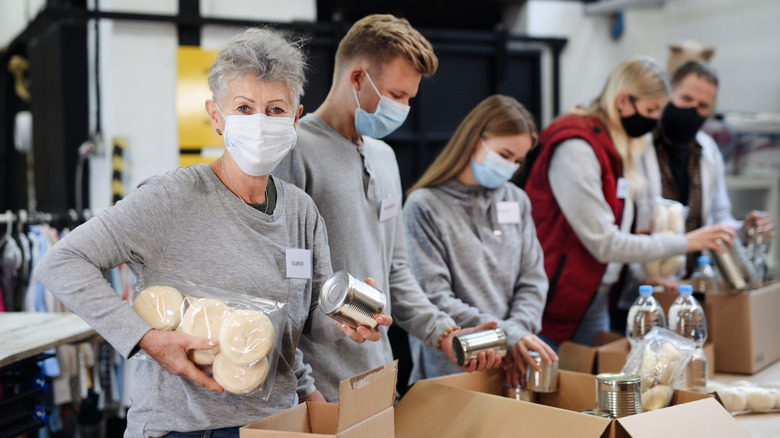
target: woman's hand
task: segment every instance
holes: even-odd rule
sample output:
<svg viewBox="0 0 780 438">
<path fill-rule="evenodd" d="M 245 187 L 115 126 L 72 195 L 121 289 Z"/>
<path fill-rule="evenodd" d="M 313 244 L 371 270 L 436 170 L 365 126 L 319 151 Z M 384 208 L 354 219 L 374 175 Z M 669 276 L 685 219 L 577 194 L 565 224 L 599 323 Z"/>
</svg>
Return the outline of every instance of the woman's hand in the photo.
<svg viewBox="0 0 780 438">
<path fill-rule="evenodd" d="M 146 333 L 139 343 L 140 347 L 160 364 L 163 369 L 171 375 L 184 377 L 199 385 L 216 392 L 222 392 L 225 390 L 218 383 L 200 370 L 188 357 L 188 350 L 208 350 L 217 345 L 216 341 L 197 337 L 173 331 L 161 331 L 153 329 Z"/>
<path fill-rule="evenodd" d="M 732 244 L 732 238 L 736 236 L 733 226 L 722 224 L 715 225 L 705 226 L 692 231 L 685 234 L 685 238 L 688 246 L 687 251 L 688 253 L 700 251 L 704 249 L 715 250 L 713 251 L 724 252 L 724 249 L 716 241 L 721 240 L 730 245 Z"/>
<path fill-rule="evenodd" d="M 511 364 L 504 367 L 506 374 L 507 383 L 512 387 L 524 385 L 525 374 L 528 363 L 533 368 L 540 372 L 542 371 L 541 367 L 536 364 L 529 352 L 533 351 L 537 352 L 544 363 L 549 365 L 554 361 L 558 361 L 558 357 L 554 350 L 547 344 L 535 335 L 529 334 L 516 343 L 515 345 L 507 355 L 505 361 Z"/>
<path fill-rule="evenodd" d="M 442 350 L 448 359 L 457 365 L 457 362 L 454 356 L 453 349 L 453 340 L 455 336 L 461 335 L 478 331 L 494 329 L 497 325 L 497 321 L 491 321 L 476 327 L 458 330 L 450 332 L 447 336 L 442 339 L 441 344 Z M 463 370 L 468 372 L 483 371 L 500 365 L 502 360 L 500 356 L 493 351 L 489 351 L 479 353 L 477 358 L 471 360 L 467 366 L 458 366 Z"/>
</svg>

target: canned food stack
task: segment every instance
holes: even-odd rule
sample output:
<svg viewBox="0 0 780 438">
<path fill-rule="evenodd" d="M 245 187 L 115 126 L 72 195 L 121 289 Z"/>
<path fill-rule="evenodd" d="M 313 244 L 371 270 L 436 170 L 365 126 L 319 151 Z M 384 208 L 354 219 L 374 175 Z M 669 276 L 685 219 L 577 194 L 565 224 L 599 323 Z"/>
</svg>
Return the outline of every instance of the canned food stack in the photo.
<svg viewBox="0 0 780 438">
<path fill-rule="evenodd" d="M 612 418 L 619 418 L 640 413 L 642 412 L 641 397 L 640 389 L 641 383 L 640 377 L 637 375 L 622 373 L 600 373 L 596 379 L 596 394 L 597 410 L 609 413 Z"/>
</svg>

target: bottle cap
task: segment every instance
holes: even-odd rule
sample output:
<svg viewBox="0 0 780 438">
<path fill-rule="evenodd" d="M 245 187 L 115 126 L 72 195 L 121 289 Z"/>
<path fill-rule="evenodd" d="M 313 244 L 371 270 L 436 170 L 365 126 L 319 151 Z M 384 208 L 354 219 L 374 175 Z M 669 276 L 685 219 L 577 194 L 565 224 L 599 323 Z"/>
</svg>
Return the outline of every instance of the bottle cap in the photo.
<svg viewBox="0 0 780 438">
<path fill-rule="evenodd" d="M 640 285 L 639 288 L 639 294 L 642 295 L 652 295 L 653 289 L 654 288 L 650 285 Z"/>
<path fill-rule="evenodd" d="M 679 293 L 682 294 L 692 294 L 693 292 L 692 285 L 680 285 L 679 288 Z"/>
<path fill-rule="evenodd" d="M 706 264 L 710 264 L 710 258 L 707 256 L 699 256 L 697 260 L 698 264 L 701 265 Z"/>
</svg>

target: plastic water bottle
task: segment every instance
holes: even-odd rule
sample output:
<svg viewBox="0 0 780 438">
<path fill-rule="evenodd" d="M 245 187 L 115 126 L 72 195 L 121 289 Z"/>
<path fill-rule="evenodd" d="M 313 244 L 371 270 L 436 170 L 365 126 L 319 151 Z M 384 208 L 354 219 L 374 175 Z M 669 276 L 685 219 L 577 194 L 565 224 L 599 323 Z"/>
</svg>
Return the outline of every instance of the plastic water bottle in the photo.
<svg viewBox="0 0 780 438">
<path fill-rule="evenodd" d="M 717 293 L 718 291 L 718 284 L 715 277 L 714 271 L 708 256 L 699 256 L 697 260 L 697 265 L 692 275 L 692 284 L 693 292 L 698 294 Z"/>
<path fill-rule="evenodd" d="M 668 317 L 670 330 L 695 342 L 697 346 L 693 355 L 683 375 L 684 380 L 681 385 L 688 390 L 706 392 L 707 382 L 707 359 L 702 349 L 707 336 L 706 320 L 703 308 L 692 295 L 694 288 L 690 285 L 680 285 L 679 290 L 679 295 L 670 307 Z"/>
<path fill-rule="evenodd" d="M 666 319 L 662 307 L 652 295 L 652 286 L 648 285 L 641 285 L 639 288 L 639 296 L 629 309 L 626 328 L 626 336 L 632 348 L 643 340 L 644 336 L 655 326 L 666 327 Z"/>
</svg>

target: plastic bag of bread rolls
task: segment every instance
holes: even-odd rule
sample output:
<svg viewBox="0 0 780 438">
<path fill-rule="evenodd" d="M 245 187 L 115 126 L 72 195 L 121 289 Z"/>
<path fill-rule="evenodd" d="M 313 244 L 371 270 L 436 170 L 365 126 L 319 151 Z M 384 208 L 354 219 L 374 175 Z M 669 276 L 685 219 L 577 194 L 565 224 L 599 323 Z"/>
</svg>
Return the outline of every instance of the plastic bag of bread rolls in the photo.
<svg viewBox="0 0 780 438">
<path fill-rule="evenodd" d="M 714 381 L 710 380 L 708 384 L 707 392 L 716 393 L 725 409 L 734 415 L 765 412 L 780 412 L 780 381 L 758 384 L 745 381 L 737 381 L 727 385 Z"/>
<path fill-rule="evenodd" d="M 656 200 L 652 209 L 651 230 L 653 234 L 685 234 L 685 223 L 687 215 L 687 207 L 676 201 L 659 198 Z M 682 254 L 657 260 L 654 260 L 643 263 L 643 267 L 646 274 L 650 276 L 659 276 L 666 277 L 673 276 L 679 273 L 684 266 L 686 259 L 686 255 Z"/>
<path fill-rule="evenodd" d="M 685 368 L 693 356 L 696 345 L 693 341 L 682 337 L 667 329 L 659 327 L 654 327 L 639 344 L 632 349 L 621 372 L 638 375 L 641 382 L 640 387 L 643 412 L 662 408 L 668 406 L 677 383 Z"/>
<path fill-rule="evenodd" d="M 247 394 L 261 391 L 261 396 L 266 400 L 271 391 L 279 356 L 282 334 L 287 318 L 287 304 L 245 294 L 240 291 L 231 291 L 171 278 L 153 278 L 138 282 L 134 287 L 133 310 L 155 330 L 174 331 L 189 335 L 219 341 L 216 346 L 207 350 L 191 350 L 187 355 L 197 366 L 221 385 L 226 391 L 236 394 Z M 142 352 L 132 357 L 141 360 L 154 360 Z"/>
</svg>

